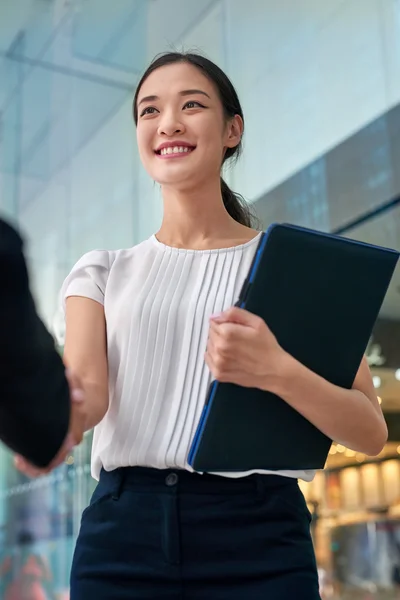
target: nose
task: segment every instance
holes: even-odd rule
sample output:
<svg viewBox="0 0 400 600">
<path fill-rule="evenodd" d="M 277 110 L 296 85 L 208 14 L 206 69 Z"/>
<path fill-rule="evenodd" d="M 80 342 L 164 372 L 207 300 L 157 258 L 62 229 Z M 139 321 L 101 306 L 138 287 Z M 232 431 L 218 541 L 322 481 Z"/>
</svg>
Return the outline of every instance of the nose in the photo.
<svg viewBox="0 0 400 600">
<path fill-rule="evenodd" d="M 179 115 L 174 112 L 176 111 L 165 111 L 162 116 L 159 122 L 158 134 L 162 136 L 172 137 L 173 135 L 184 133 L 185 129 L 183 124 L 179 117 Z"/>
</svg>

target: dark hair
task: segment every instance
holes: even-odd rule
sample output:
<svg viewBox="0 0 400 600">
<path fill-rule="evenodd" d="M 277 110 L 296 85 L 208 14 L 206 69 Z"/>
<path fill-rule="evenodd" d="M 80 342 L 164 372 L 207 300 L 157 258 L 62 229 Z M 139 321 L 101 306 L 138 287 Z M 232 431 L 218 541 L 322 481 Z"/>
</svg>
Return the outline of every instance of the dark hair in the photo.
<svg viewBox="0 0 400 600">
<path fill-rule="evenodd" d="M 198 54 L 190 53 L 169 52 L 157 56 L 151 63 L 140 80 L 137 86 L 134 98 L 133 107 L 133 114 L 136 125 L 138 120 L 137 103 L 138 95 L 143 83 L 149 76 L 154 71 L 161 67 L 176 63 L 187 63 L 199 69 L 215 86 L 217 90 L 227 119 L 232 118 L 236 115 L 240 116 L 244 122 L 243 112 L 235 89 L 231 82 L 224 72 L 210 60 Z M 251 227 L 255 219 L 247 204 L 242 196 L 232 191 L 221 176 L 221 190 L 223 202 L 226 209 L 230 216 L 238 222 L 246 226 Z M 238 159 L 242 150 L 242 141 L 236 147 L 227 149 L 223 160 L 223 163 L 230 159 Z"/>
</svg>

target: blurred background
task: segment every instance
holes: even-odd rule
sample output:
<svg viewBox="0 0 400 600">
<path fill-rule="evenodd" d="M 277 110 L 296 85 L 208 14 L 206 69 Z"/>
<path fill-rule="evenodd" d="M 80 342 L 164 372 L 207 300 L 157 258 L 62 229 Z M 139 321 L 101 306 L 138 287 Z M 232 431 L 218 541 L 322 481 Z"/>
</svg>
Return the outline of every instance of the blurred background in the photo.
<svg viewBox="0 0 400 600">
<path fill-rule="evenodd" d="M 225 174 L 230 185 L 253 204 L 264 226 L 274 221 L 286 221 L 400 249 L 400 0 L 149 0 L 0 0 L 0 213 L 19 226 L 25 235 L 35 297 L 42 317 L 51 328 L 57 320 L 58 292 L 65 275 L 84 252 L 99 248 L 115 249 L 135 245 L 158 229 L 162 207 L 159 191 L 141 167 L 136 148 L 131 108 L 135 86 L 143 70 L 156 53 L 171 49 L 200 50 L 224 69 L 238 89 L 246 120 L 245 153 L 236 167 Z M 389 443 L 376 461 L 334 444 L 326 468 L 311 484 L 301 485 L 314 517 L 312 526 L 324 598 L 400 599 L 400 274 L 397 270 L 368 348 L 367 355 L 389 428 Z M 31 600 L 67 600 L 70 563 L 81 515 L 94 487 L 89 471 L 91 434 L 55 473 L 32 482 L 14 470 L 10 454 L 0 447 L 0 599 L 20 600 L 18 582 L 29 581 Z"/>
</svg>

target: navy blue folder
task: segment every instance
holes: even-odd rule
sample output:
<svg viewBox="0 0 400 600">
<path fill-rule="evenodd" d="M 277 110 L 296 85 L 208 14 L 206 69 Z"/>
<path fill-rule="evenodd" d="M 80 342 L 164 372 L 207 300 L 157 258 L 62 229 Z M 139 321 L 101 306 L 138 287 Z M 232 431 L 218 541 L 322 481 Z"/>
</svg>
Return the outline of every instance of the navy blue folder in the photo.
<svg viewBox="0 0 400 600">
<path fill-rule="evenodd" d="M 398 252 L 345 238 L 285 224 L 273 224 L 261 237 L 248 275 L 243 285 L 237 305 L 263 318 L 283 348 L 303 364 L 332 383 L 350 390 L 352 386 L 399 257 Z M 332 441 L 286 402 L 274 394 L 260 390 L 214 381 L 210 386 L 203 411 L 189 453 L 188 462 L 198 472 L 220 472 L 258 470 L 296 470 L 319 469 L 324 467 Z"/>
</svg>

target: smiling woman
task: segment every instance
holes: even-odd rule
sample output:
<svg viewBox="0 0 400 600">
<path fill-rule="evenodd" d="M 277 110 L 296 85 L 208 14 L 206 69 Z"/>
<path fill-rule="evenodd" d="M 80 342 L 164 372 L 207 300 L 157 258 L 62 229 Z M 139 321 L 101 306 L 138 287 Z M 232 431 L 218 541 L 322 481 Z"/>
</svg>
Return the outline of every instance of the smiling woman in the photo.
<svg viewBox="0 0 400 600">
<path fill-rule="evenodd" d="M 232 84 L 221 69 L 202 56 L 194 54 L 169 53 L 158 57 L 150 66 L 138 85 L 133 104 L 134 119 L 137 126 L 137 135 L 139 150 L 144 166 L 151 176 L 161 185 L 176 181 L 179 174 L 159 170 L 147 159 L 146 146 L 158 155 L 173 158 L 187 152 L 183 148 L 188 148 L 191 152 L 197 149 L 197 142 L 200 142 L 200 151 L 188 167 L 191 185 L 207 174 L 207 166 L 211 167 L 214 177 L 217 166 L 219 174 L 223 162 L 240 157 L 242 149 L 242 138 L 244 131 L 244 117 L 238 96 Z M 223 203 L 227 212 L 237 221 L 249 227 L 255 220 L 242 197 L 231 190 L 221 177 L 220 184 Z M 174 139 L 159 142 L 166 137 Z"/>
<path fill-rule="evenodd" d="M 140 157 L 150 177 L 161 185 L 164 212 L 159 232 L 128 250 L 90 252 L 81 258 L 63 284 L 62 294 L 66 316 L 65 361 L 84 382 L 87 418 L 81 428 L 95 427 L 92 457 L 92 473 L 99 482 L 88 508 L 84 511 L 71 574 L 71 600 L 110 600 L 183 597 L 193 600 L 242 599 L 315 600 L 319 598 L 317 573 L 310 531 L 310 515 L 296 480 L 313 480 L 314 471 L 264 471 L 205 474 L 194 473 L 187 459 L 209 386 L 214 378 L 242 386 L 273 391 L 331 437 L 364 452 L 378 451 L 387 434 L 368 368 L 363 361 L 353 390 L 339 389 L 311 372 L 286 353 L 263 320 L 234 306 L 261 238 L 244 203 L 220 177 L 223 163 L 240 155 L 244 126 L 243 112 L 233 85 L 216 65 L 199 55 L 170 53 L 154 60 L 137 86 L 133 107 Z"/>
</svg>

